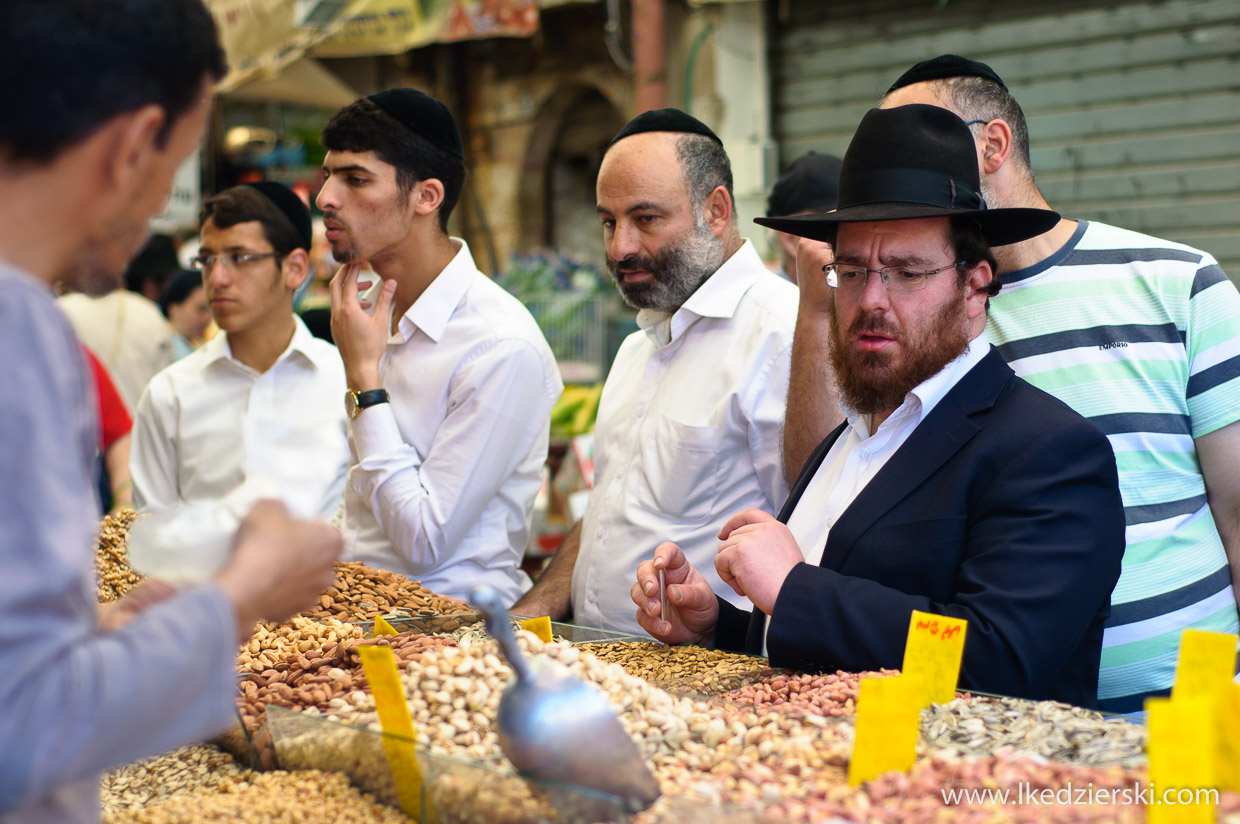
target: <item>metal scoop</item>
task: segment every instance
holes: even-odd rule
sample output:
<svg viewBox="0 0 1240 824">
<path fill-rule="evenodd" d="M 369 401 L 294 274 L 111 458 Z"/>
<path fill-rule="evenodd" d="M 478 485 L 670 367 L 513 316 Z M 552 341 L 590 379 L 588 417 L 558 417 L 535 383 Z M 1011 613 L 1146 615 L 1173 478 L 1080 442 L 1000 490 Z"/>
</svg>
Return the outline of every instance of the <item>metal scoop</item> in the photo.
<svg viewBox="0 0 1240 824">
<path fill-rule="evenodd" d="M 630 813 L 646 809 L 661 795 L 658 783 L 601 691 L 571 674 L 566 668 L 546 658 L 531 666 L 520 652 L 512 626 L 494 588 L 480 584 L 470 590 L 470 602 L 483 614 L 488 632 L 495 638 L 517 678 L 506 687 L 499 703 L 497 731 L 502 751 L 520 772 L 538 778 L 570 784 L 619 796 Z"/>
</svg>

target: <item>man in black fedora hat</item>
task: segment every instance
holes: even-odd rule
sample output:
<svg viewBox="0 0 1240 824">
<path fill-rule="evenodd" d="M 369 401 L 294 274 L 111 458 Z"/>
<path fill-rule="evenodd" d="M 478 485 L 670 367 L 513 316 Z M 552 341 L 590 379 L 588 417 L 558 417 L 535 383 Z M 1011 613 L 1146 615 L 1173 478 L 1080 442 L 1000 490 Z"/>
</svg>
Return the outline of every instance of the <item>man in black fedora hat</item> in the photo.
<svg viewBox="0 0 1240 824">
<path fill-rule="evenodd" d="M 831 243 L 829 351 L 847 418 L 811 455 L 778 519 L 757 509 L 740 512 L 721 528 L 716 570 L 758 609 L 748 613 L 714 598 L 675 544 L 665 543 L 640 568 L 632 593 L 642 627 L 659 639 L 767 652 L 773 665 L 857 671 L 899 666 L 913 609 L 969 620 L 961 677 L 962 687 L 1091 706 L 1095 703 L 1102 628 L 1123 550 L 1123 518 L 1113 454 L 1104 435 L 1059 401 L 1019 379 L 982 337 L 989 299 L 1000 290 L 989 246 L 1022 240 L 1053 227 L 1059 215 L 1042 209 L 985 209 L 968 126 L 954 114 L 925 105 L 867 113 L 843 159 L 838 210 L 822 215 L 758 220 L 768 227 Z M 672 615 L 661 616 L 655 576 L 665 570 Z"/>
<path fill-rule="evenodd" d="M 1105 632 L 1099 679 L 1100 707 L 1116 712 L 1138 711 L 1148 695 L 1166 695 L 1174 681 L 1179 637 L 1188 628 L 1235 634 L 1240 626 L 1236 595 L 1240 590 L 1240 404 L 1240 295 L 1211 253 L 1092 220 L 1063 219 L 1047 232 L 996 251 L 1006 288 L 992 308 L 986 333 L 1018 375 L 1065 401 L 1106 432 L 1118 456 L 1121 491 L 1126 504 L 1128 548 Z M 985 198 L 991 205 L 1049 207 L 1033 176 L 1027 118 L 1013 94 L 990 65 L 949 53 L 915 64 L 894 82 L 882 101 L 883 108 L 919 103 L 946 107 L 971 125 Z"/>
</svg>

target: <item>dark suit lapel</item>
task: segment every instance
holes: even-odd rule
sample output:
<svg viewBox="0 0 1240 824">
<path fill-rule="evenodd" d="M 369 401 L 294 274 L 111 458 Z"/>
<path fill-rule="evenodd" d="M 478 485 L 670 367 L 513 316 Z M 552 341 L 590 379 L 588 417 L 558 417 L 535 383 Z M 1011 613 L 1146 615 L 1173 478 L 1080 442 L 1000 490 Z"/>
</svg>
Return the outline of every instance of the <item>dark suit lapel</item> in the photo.
<svg viewBox="0 0 1240 824">
<path fill-rule="evenodd" d="M 823 440 L 807 460 L 791 490 L 788 498 L 778 514 L 778 520 L 785 523 L 791 514 L 831 448 L 847 426 L 846 422 L 841 424 Z"/>
<path fill-rule="evenodd" d="M 878 520 L 935 473 L 979 431 L 979 425 L 971 416 L 992 407 L 999 392 L 1015 375 L 992 345 L 988 354 L 949 391 L 861 492 L 831 529 L 821 565 L 830 568 L 839 568 L 862 535 Z"/>
</svg>

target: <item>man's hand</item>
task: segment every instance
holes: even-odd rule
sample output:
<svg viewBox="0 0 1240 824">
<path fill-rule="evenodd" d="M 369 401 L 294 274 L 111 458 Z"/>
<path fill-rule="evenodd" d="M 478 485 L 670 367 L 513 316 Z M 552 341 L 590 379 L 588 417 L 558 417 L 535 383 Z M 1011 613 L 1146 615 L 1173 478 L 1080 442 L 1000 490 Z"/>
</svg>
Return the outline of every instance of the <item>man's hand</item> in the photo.
<svg viewBox="0 0 1240 824">
<path fill-rule="evenodd" d="M 230 597 L 237 612 L 240 631 L 244 640 L 259 620 L 282 621 L 312 606 L 320 594 L 335 582 L 334 563 L 342 552 L 343 544 L 340 533 L 322 520 L 304 520 L 293 518 L 283 504 L 270 499 L 257 502 L 238 528 L 232 558 L 215 580 Z"/>
<path fill-rule="evenodd" d="M 174 595 L 176 591 L 172 586 L 158 579 L 148 578 L 140 583 L 119 600 L 102 606 L 99 611 L 99 630 L 103 632 L 113 632 L 121 629 L 142 611 Z"/>
<path fill-rule="evenodd" d="M 734 516 L 724 525 L 718 536 L 722 542 L 715 560 L 715 566 L 723 581 L 739 594 L 748 597 L 757 608 L 769 616 L 788 573 L 798 564 L 804 562 L 804 556 L 787 526 L 768 513 L 758 509 L 749 509 Z"/>
<path fill-rule="evenodd" d="M 797 283 L 800 294 L 800 306 L 818 313 L 830 312 L 833 304 L 831 287 L 827 285 L 823 267 L 835 258 L 830 244 L 802 237 L 798 243 L 796 255 Z"/>
<path fill-rule="evenodd" d="M 368 314 L 356 295 L 365 288 L 358 286 L 359 264 L 346 264 L 341 267 L 330 282 L 332 335 L 345 367 L 347 384 L 352 390 L 363 391 L 381 388 L 379 364 L 391 332 L 391 310 L 396 288 L 395 280 L 384 281 L 372 314 Z M 377 273 L 367 276 L 377 278 Z"/>
<path fill-rule="evenodd" d="M 637 621 L 652 637 L 669 644 L 708 644 L 712 641 L 718 617 L 718 602 L 708 582 L 694 569 L 680 548 L 674 543 L 666 542 L 657 546 L 653 560 L 641 562 L 637 569 L 637 581 L 631 588 L 631 598 L 638 607 Z M 667 597 L 671 614 L 666 616 L 661 615 L 661 604 L 658 586 L 658 572 L 661 568 L 664 572 Z"/>
</svg>

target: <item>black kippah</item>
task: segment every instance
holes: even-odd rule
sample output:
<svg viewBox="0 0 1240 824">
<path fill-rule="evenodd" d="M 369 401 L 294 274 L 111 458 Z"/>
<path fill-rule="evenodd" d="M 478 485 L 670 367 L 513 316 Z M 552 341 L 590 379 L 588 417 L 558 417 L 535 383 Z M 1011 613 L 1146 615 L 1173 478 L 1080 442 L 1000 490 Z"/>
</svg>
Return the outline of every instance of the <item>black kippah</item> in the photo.
<svg viewBox="0 0 1240 824">
<path fill-rule="evenodd" d="M 920 82 L 958 77 L 976 77 L 990 80 L 1006 90 L 1006 86 L 994 70 L 986 64 L 953 54 L 945 54 L 932 59 L 920 62 L 909 69 L 892 84 L 887 93 Z"/>
<path fill-rule="evenodd" d="M 648 132 L 676 132 L 702 135 L 722 146 L 722 141 L 709 127 L 689 114 L 674 108 L 664 108 L 644 112 L 631 120 L 614 136 L 608 145 L 610 146 L 625 138 L 636 134 Z"/>
<path fill-rule="evenodd" d="M 456 121 L 446 106 L 438 100 L 418 90 L 407 88 L 395 88 L 369 95 L 368 99 L 411 131 L 425 139 L 437 148 L 463 161 L 463 147 Z"/>
<path fill-rule="evenodd" d="M 243 184 L 259 191 L 278 207 L 287 217 L 303 241 L 301 247 L 309 252 L 312 242 L 311 220 L 309 211 L 298 195 L 286 186 L 275 181 L 258 181 Z"/>
<path fill-rule="evenodd" d="M 768 198 L 767 217 L 779 217 L 793 215 L 804 211 L 825 212 L 835 209 L 838 201 L 839 183 L 842 161 L 835 156 L 810 152 L 791 164 L 773 187 Z"/>
</svg>

